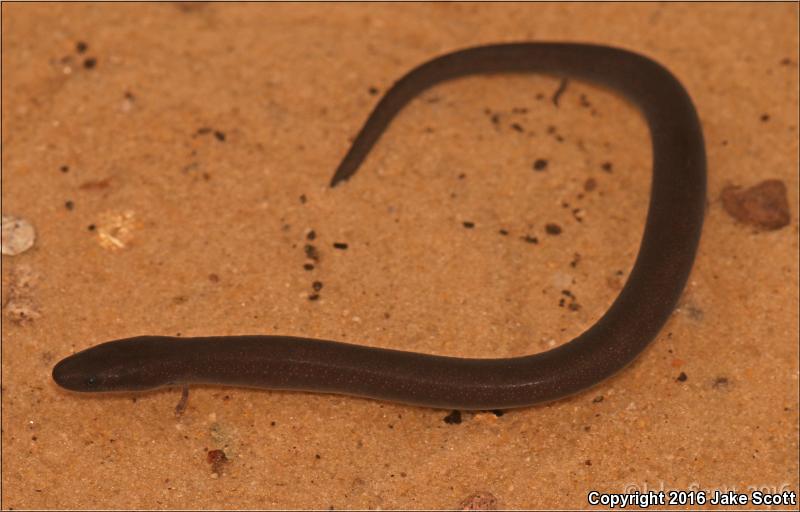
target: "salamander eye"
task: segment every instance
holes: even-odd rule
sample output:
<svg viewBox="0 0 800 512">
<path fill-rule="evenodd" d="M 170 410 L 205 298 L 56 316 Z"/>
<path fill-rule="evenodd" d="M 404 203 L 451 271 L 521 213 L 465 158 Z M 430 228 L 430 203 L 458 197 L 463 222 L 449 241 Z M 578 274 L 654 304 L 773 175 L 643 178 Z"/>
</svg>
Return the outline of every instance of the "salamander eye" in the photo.
<svg viewBox="0 0 800 512">
<path fill-rule="evenodd" d="M 90 387 L 94 387 L 97 382 L 97 380 L 95 376 L 90 376 L 86 381 L 86 385 Z"/>
</svg>

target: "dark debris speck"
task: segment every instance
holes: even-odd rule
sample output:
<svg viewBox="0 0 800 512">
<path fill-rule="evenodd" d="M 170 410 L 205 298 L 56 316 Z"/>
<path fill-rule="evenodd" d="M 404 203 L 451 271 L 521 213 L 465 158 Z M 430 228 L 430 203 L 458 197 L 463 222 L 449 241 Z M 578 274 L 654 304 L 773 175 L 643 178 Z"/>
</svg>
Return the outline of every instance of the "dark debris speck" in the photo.
<svg viewBox="0 0 800 512">
<path fill-rule="evenodd" d="M 86 42 L 82 41 L 78 41 L 76 44 L 76 51 L 81 54 L 86 52 L 88 49 L 88 45 Z"/>
<path fill-rule="evenodd" d="M 458 424 L 462 423 L 462 416 L 461 411 L 457 410 L 453 410 L 451 413 L 444 417 L 444 422 L 447 424 Z"/>
<path fill-rule="evenodd" d="M 552 97 L 552 101 L 555 106 L 558 107 L 560 98 L 567 89 L 569 84 L 569 79 L 563 78 L 560 83 L 557 89 L 554 93 Z"/>
<path fill-rule="evenodd" d="M 676 379 L 676 381 L 681 382 L 685 382 L 688 378 L 687 374 L 685 372 L 681 372 Z"/>
<path fill-rule="evenodd" d="M 465 221 L 462 223 L 465 228 L 470 229 L 474 228 L 475 226 L 474 222 L 469 221 Z"/>
<path fill-rule="evenodd" d="M 348 243 L 336 242 L 332 244 L 334 248 L 342 250 L 346 250 L 348 247 Z"/>
<path fill-rule="evenodd" d="M 717 377 L 714 381 L 712 385 L 713 388 L 718 389 L 723 389 L 727 388 L 729 383 L 729 379 L 726 377 Z"/>
<path fill-rule="evenodd" d="M 318 292 L 319 291 L 323 288 L 323 283 L 320 281 L 316 281 L 312 283 L 312 288 L 316 291 Z"/>
<path fill-rule="evenodd" d="M 533 164 L 533 169 L 536 171 L 544 171 L 547 167 L 549 162 L 545 159 L 537 159 Z"/>
<path fill-rule="evenodd" d="M 552 223 L 547 223 L 545 226 L 545 230 L 548 234 L 553 235 L 558 235 L 562 233 L 562 229 L 558 224 Z"/>
<path fill-rule="evenodd" d="M 97 59 L 93 57 L 88 57 L 90 58 L 85 59 L 83 63 L 84 68 L 88 69 L 92 69 L 96 67 L 97 63 Z"/>
<path fill-rule="evenodd" d="M 319 254 L 315 246 L 314 246 L 310 244 L 306 244 L 304 247 L 304 251 L 306 255 L 306 257 L 312 260 L 318 260 L 319 258 Z"/>
</svg>

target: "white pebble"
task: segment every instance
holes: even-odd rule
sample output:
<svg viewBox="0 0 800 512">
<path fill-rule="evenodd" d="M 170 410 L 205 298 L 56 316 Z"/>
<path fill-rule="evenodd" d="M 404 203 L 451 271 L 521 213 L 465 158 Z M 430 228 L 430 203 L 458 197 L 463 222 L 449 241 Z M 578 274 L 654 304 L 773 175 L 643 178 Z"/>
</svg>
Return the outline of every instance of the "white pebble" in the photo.
<svg viewBox="0 0 800 512">
<path fill-rule="evenodd" d="M 33 246 L 35 239 L 35 231 L 32 225 L 27 220 L 10 216 L 2 216 L 2 254 L 7 255 L 17 255 L 22 253 L 29 249 Z"/>
</svg>

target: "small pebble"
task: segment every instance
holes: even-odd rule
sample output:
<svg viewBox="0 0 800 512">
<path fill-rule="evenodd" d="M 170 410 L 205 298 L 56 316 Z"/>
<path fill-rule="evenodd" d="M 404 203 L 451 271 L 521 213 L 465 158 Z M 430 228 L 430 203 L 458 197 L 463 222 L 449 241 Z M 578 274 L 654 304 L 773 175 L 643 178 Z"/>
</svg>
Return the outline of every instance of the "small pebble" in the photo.
<svg viewBox="0 0 800 512">
<path fill-rule="evenodd" d="M 498 500 L 490 492 L 478 492 L 469 496 L 462 501 L 459 506 L 460 510 L 468 511 L 477 510 L 498 510 Z"/>
<path fill-rule="evenodd" d="M 31 223 L 24 219 L 11 216 L 2 216 L 2 254 L 12 256 L 20 254 L 26 251 L 32 247 L 35 241 L 36 236 L 35 231 Z"/>
<path fill-rule="evenodd" d="M 207 462 L 211 465 L 212 472 L 218 475 L 222 473 L 223 468 L 229 461 L 224 451 L 216 449 L 217 450 L 211 450 L 206 454 L 206 458 Z"/>
<path fill-rule="evenodd" d="M 743 190 L 737 186 L 728 186 L 721 192 L 721 201 L 726 212 L 737 220 L 765 230 L 776 230 L 784 227 L 790 223 L 790 214 L 786 186 L 781 180 L 770 179 Z"/>
</svg>

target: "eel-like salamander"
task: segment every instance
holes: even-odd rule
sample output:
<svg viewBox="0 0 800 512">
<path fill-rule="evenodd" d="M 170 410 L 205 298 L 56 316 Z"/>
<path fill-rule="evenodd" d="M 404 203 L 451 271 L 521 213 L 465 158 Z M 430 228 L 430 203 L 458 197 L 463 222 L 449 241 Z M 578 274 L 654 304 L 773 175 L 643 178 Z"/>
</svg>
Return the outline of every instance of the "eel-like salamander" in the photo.
<svg viewBox="0 0 800 512">
<path fill-rule="evenodd" d="M 688 278 L 698 246 L 704 214 L 706 167 L 704 143 L 700 123 L 690 97 L 675 77 L 657 62 L 629 51 L 599 45 L 564 43 L 520 43 L 480 46 L 449 53 L 422 64 L 398 80 L 377 104 L 332 178 L 331 187 L 340 185 L 353 175 L 399 111 L 424 90 L 446 80 L 475 74 L 535 72 L 585 80 L 616 90 L 639 107 L 647 121 L 652 141 L 653 171 L 650 203 L 640 249 L 626 284 L 606 313 L 590 328 L 571 341 L 546 352 L 515 358 L 483 359 L 457 358 L 369 347 L 324 340 L 270 335 L 184 338 L 145 336 L 106 342 L 62 359 L 53 369 L 53 380 L 66 389 L 85 392 L 145 390 L 169 385 L 210 384 L 346 394 L 431 407 L 466 409 L 497 409 L 527 406 L 577 393 L 604 380 L 630 363 L 655 337 L 672 312 Z"/>
</svg>

